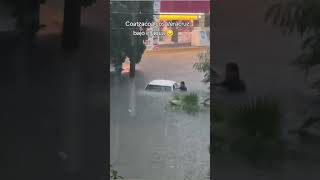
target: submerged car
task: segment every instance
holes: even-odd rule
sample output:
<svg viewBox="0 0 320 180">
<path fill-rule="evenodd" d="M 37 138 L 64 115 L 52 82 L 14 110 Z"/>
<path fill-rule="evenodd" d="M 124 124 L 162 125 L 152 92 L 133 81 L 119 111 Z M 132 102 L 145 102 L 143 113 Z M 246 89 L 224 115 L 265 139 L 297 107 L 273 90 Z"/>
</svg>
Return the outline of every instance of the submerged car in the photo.
<svg viewBox="0 0 320 180">
<path fill-rule="evenodd" d="M 145 90 L 149 91 L 164 92 L 173 92 L 177 89 L 179 89 L 179 85 L 175 82 L 170 80 L 154 80 L 149 83 L 148 84 L 145 88 Z"/>
</svg>

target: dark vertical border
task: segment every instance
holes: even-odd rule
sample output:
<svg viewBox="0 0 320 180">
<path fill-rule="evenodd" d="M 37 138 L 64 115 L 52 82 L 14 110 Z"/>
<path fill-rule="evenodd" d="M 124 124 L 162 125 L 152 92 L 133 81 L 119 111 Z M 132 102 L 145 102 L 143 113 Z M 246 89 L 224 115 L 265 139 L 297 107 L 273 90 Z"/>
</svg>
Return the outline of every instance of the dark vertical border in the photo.
<svg viewBox="0 0 320 180">
<path fill-rule="evenodd" d="M 214 18 L 216 10 L 216 0 L 212 0 L 210 3 L 210 63 L 211 69 L 212 71 L 214 63 L 213 65 L 214 43 L 214 39 L 215 23 Z M 214 179 L 214 175 L 213 150 L 211 145 L 213 145 L 213 140 L 214 142 L 212 129 L 211 127 L 213 126 L 212 122 L 213 122 L 212 118 L 213 106 L 211 105 L 210 108 L 210 179 L 212 180 Z M 212 72 L 211 70 L 210 72 L 210 95 L 210 104 L 213 104 L 212 103 L 214 97 L 213 94 L 213 79 Z"/>
<path fill-rule="evenodd" d="M 86 129 L 83 136 L 87 139 L 82 139 L 85 143 L 83 149 L 84 153 L 82 158 L 85 159 L 84 168 L 80 174 L 85 174 L 87 177 L 81 177 L 78 179 L 95 180 L 104 180 L 109 179 L 109 167 L 110 135 L 109 110 L 110 112 L 109 91 L 109 63 L 108 59 L 109 53 L 109 1 L 101 0 L 97 0 L 93 7 L 88 8 L 95 8 L 98 12 L 95 18 L 98 18 L 99 23 L 103 23 L 104 27 L 103 31 L 98 30 L 99 36 L 99 40 L 96 44 L 101 52 L 96 52 L 100 55 L 96 58 L 88 59 L 87 67 L 88 69 L 88 77 L 87 89 L 89 89 L 88 112 L 84 129 Z M 96 57 L 94 53 L 92 57 Z"/>
<path fill-rule="evenodd" d="M 107 152 L 106 150 L 107 156 L 107 171 L 106 175 L 107 175 L 106 179 L 110 179 L 110 57 L 110 33 L 110 0 L 106 1 L 106 44 L 106 52 L 105 67 L 105 71 L 107 95 L 106 94 L 107 100 L 107 106 L 108 104 L 107 110 L 107 114 L 106 112 L 107 118 L 107 138 L 108 136 L 106 143 L 107 141 Z"/>
</svg>

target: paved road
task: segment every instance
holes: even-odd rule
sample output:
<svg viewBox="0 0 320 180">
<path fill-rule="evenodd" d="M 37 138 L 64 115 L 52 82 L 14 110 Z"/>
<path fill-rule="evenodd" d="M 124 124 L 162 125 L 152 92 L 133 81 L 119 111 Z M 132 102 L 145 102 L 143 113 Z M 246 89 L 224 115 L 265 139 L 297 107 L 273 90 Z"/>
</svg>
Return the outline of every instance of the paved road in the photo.
<svg viewBox="0 0 320 180">
<path fill-rule="evenodd" d="M 143 92 L 143 89 L 150 80 L 163 78 L 177 81 L 184 80 L 190 91 L 206 91 L 207 87 L 201 81 L 202 75 L 192 69 L 192 65 L 197 59 L 197 55 L 200 51 L 187 51 L 183 52 L 164 52 L 145 55 L 137 68 L 137 75 L 133 83 L 125 77 L 120 84 L 111 84 L 111 162 L 125 178 L 154 180 L 167 179 L 173 180 L 190 179 L 206 179 L 209 171 L 209 157 L 208 146 L 210 142 L 209 137 L 209 110 L 207 109 L 197 115 L 193 116 L 179 112 L 171 112 L 167 107 L 169 96 Z M 133 85 L 136 89 L 134 94 L 136 97 L 134 102 L 135 116 L 130 116 L 131 106 L 131 88 Z"/>
</svg>

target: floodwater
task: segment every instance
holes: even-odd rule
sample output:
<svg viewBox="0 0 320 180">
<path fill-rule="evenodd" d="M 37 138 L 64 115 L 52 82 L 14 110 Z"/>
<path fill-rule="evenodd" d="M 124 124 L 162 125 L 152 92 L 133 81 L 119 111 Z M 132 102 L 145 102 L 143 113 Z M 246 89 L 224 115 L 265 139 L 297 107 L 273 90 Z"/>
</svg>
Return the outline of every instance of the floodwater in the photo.
<svg viewBox="0 0 320 180">
<path fill-rule="evenodd" d="M 209 109 L 203 107 L 198 114 L 192 115 L 182 112 L 173 111 L 168 105 L 168 101 L 173 95 L 169 93 L 150 93 L 143 90 L 145 86 L 150 80 L 148 69 L 145 69 L 154 57 L 153 56 L 142 59 L 141 67 L 137 72 L 137 76 L 133 81 L 126 77 L 119 81 L 112 81 L 111 92 L 111 153 L 110 155 L 111 163 L 119 173 L 127 179 L 170 180 L 196 180 L 209 179 L 210 163 L 209 147 L 210 141 L 210 116 Z M 187 79 L 190 90 L 198 93 L 202 96 L 207 93 L 208 89 L 206 85 L 201 84 L 202 75 L 192 70 L 194 81 Z M 166 74 L 167 78 L 174 77 L 178 77 L 177 72 L 181 77 L 181 72 L 177 71 L 171 71 L 170 68 L 179 68 L 169 63 L 166 71 L 171 72 Z M 164 62 L 171 55 L 155 55 L 155 58 L 162 58 Z M 191 72 L 193 63 L 190 63 L 190 68 L 186 69 L 186 73 Z M 157 70 L 153 69 L 152 78 L 156 76 Z M 190 56 L 192 62 L 196 60 L 195 56 Z"/>
</svg>

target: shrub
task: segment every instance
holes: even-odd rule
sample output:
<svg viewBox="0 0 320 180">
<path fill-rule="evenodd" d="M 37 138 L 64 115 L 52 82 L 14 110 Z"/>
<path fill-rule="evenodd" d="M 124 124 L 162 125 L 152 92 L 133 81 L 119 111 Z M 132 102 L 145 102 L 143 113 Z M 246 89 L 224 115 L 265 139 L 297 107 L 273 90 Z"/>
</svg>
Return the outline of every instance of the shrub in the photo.
<svg viewBox="0 0 320 180">
<path fill-rule="evenodd" d="M 221 106 L 213 105 L 214 111 L 212 117 L 212 123 L 214 127 L 212 127 L 214 134 L 212 134 L 214 143 L 213 146 L 216 150 L 227 149 L 244 157 L 255 162 L 259 160 L 272 160 L 280 158 L 283 152 L 283 148 L 281 140 L 281 120 L 282 116 L 280 106 L 278 102 L 265 97 L 251 98 L 247 103 L 239 106 L 228 108 Z"/>
<path fill-rule="evenodd" d="M 208 83 L 210 82 L 210 70 L 211 72 L 210 63 L 210 49 L 207 49 L 207 51 L 198 55 L 198 59 L 199 61 L 194 64 L 193 67 L 196 70 L 204 74 L 204 77 L 203 82 Z"/>
<path fill-rule="evenodd" d="M 180 110 L 186 112 L 190 114 L 194 114 L 200 111 L 199 100 L 199 98 L 197 94 L 195 93 L 189 93 L 191 94 L 181 95 L 175 95 L 172 102 L 172 99 L 170 102 L 172 108 L 176 110 Z"/>
<path fill-rule="evenodd" d="M 182 96 L 182 107 L 181 107 L 183 111 L 187 112 L 188 113 L 196 113 L 198 112 L 200 108 L 199 107 L 199 100 L 198 95 L 194 93 L 189 93 L 191 94 Z"/>
<path fill-rule="evenodd" d="M 115 180 L 124 179 L 124 177 L 119 175 L 117 170 L 114 169 L 112 165 L 110 165 L 110 178 L 111 180 Z"/>
<path fill-rule="evenodd" d="M 240 133 L 233 144 L 234 147 L 232 148 L 238 152 L 243 153 L 248 158 L 255 161 L 260 159 L 264 159 L 277 158 L 281 153 L 278 145 L 281 145 L 281 112 L 279 104 L 277 101 L 271 100 L 264 97 L 260 97 L 249 100 L 249 102 L 233 109 L 234 113 L 231 123 L 232 128 L 240 130 Z"/>
</svg>

